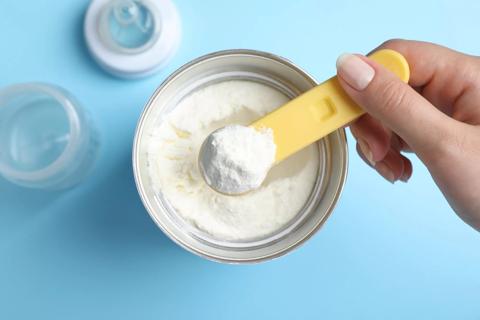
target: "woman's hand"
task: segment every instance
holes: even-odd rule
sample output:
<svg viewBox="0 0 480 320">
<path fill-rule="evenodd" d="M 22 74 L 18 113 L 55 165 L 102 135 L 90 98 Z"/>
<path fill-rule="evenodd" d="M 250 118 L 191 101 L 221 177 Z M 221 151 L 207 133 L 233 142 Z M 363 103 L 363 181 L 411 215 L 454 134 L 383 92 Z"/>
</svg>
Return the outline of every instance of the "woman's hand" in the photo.
<svg viewBox="0 0 480 320">
<path fill-rule="evenodd" d="M 353 135 L 357 141 L 357 149 L 361 157 L 382 176 L 392 183 L 398 180 L 407 182 L 412 173 L 412 164 L 401 152 L 413 151 L 427 167 L 439 187 L 452 207 L 463 220 L 480 231 L 480 58 L 462 54 L 441 46 L 423 42 L 400 40 L 393 40 L 382 44 L 379 48 L 388 48 L 400 52 L 408 61 L 411 71 L 409 85 L 405 84 L 384 68 L 368 58 L 358 55 L 342 55 L 337 61 L 337 72 L 342 86 L 352 99 L 365 109 L 367 113 L 350 126 Z"/>
</svg>

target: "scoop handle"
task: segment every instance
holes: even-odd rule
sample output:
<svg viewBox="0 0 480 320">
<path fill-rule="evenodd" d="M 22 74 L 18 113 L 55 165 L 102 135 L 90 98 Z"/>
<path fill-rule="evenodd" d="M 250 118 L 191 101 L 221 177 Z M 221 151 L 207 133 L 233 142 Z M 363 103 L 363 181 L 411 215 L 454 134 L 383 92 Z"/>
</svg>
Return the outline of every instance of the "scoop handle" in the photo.
<svg viewBox="0 0 480 320">
<path fill-rule="evenodd" d="M 313 88 L 250 125 L 256 128 L 272 128 L 275 142 L 277 146 L 276 159 L 277 163 L 292 154 L 351 122 L 365 113 L 344 91 L 340 85 L 336 76 Z M 400 53 L 389 49 L 383 49 L 372 53 L 369 57 L 395 74 L 404 82 L 408 82 L 410 73 L 407 61 Z"/>
</svg>

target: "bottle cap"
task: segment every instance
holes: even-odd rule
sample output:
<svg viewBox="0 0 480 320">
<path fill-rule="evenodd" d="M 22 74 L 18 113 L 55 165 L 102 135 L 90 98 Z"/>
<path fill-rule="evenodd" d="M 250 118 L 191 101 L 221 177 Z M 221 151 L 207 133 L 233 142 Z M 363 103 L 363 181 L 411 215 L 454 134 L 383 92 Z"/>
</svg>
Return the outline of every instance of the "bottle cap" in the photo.
<svg viewBox="0 0 480 320">
<path fill-rule="evenodd" d="M 90 4 L 85 17 L 84 26 L 84 32 L 87 45 L 90 52 L 99 65 L 107 71 L 119 77 L 132 78 L 150 75 L 165 65 L 173 56 L 179 45 L 181 37 L 181 30 L 180 19 L 174 4 L 169 0 L 93 0 Z"/>
</svg>

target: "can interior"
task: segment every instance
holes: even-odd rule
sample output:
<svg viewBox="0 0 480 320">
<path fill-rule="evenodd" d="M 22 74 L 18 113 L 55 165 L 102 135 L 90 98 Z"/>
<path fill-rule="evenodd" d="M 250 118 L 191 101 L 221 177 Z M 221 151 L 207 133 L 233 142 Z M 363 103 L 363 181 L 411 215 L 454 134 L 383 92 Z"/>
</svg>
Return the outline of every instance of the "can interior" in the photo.
<svg viewBox="0 0 480 320">
<path fill-rule="evenodd" d="M 147 170 L 146 139 L 143 139 L 154 126 L 158 126 L 183 98 L 192 92 L 217 82 L 232 80 L 244 80 L 258 82 L 272 87 L 292 98 L 307 90 L 316 84 L 313 79 L 294 66 L 274 56 L 254 52 L 236 51 L 232 55 L 227 52 L 206 56 L 187 65 L 170 77 L 155 93 L 147 105 L 139 125 L 134 155 L 137 182 L 140 193 L 149 213 L 162 230 L 174 240 L 190 251 L 212 259 L 227 262 L 253 262 L 281 255 L 305 240 L 320 226 L 329 214 L 341 190 L 346 170 L 346 143 L 343 130 L 334 133 L 317 143 L 319 160 L 316 182 L 310 195 L 304 206 L 289 223 L 274 233 L 264 237 L 242 241 L 227 241 L 215 238 L 183 221 L 161 192 L 154 191 Z M 335 159 L 331 155 L 340 155 L 340 162 Z"/>
</svg>

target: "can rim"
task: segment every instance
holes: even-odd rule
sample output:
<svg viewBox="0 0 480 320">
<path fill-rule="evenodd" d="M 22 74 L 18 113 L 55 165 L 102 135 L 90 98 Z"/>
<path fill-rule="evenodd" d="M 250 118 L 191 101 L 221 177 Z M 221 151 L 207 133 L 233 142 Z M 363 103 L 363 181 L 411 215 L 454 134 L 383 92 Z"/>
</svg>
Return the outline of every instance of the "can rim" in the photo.
<svg viewBox="0 0 480 320">
<path fill-rule="evenodd" d="M 161 91 L 173 80 L 190 68 L 203 61 L 218 57 L 234 55 L 248 55 L 263 58 L 267 58 L 286 65 L 300 74 L 314 86 L 319 84 L 313 76 L 284 57 L 267 52 L 249 49 L 229 49 L 214 52 L 201 56 L 183 65 L 166 78 L 157 88 L 152 94 L 144 106 L 142 113 L 137 123 L 133 142 L 132 155 L 132 162 L 135 184 L 143 204 L 148 214 L 159 228 L 174 242 L 186 250 L 194 254 L 212 261 L 231 264 L 253 264 L 275 259 L 285 255 L 291 252 L 296 248 L 301 246 L 317 232 L 324 224 L 328 219 L 336 206 L 343 191 L 348 173 L 348 145 L 344 128 L 334 131 L 339 133 L 342 141 L 345 156 L 341 168 L 341 178 L 338 185 L 337 191 L 324 215 L 312 229 L 298 240 L 287 246 L 275 252 L 253 258 L 225 258 L 221 256 L 205 252 L 185 243 L 168 230 L 155 216 L 147 198 L 146 193 L 142 185 L 138 169 L 139 165 L 138 161 L 139 141 L 145 120 L 149 110 L 153 106 L 153 102 Z"/>
</svg>

